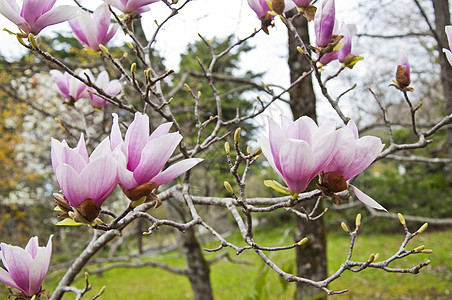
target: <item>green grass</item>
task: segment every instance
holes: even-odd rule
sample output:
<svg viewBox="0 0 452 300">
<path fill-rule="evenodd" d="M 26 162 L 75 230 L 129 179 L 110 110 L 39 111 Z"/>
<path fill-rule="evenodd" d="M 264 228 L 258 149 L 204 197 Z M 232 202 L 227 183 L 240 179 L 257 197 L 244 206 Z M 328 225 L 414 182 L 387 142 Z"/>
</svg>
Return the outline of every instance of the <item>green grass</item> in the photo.
<svg viewBox="0 0 452 300">
<path fill-rule="evenodd" d="M 441 232 L 425 232 L 408 243 L 409 249 L 424 245 L 434 251 L 431 255 L 423 254 L 413 255 L 393 265 L 393 267 L 411 267 L 428 259 L 432 262 L 417 275 L 387 273 L 380 270 L 365 270 L 358 274 L 347 271 L 329 287 L 335 290 L 349 289 L 347 293 L 330 298 L 339 300 L 351 299 L 450 299 L 452 276 L 452 253 L 450 243 L 452 230 Z M 249 264 L 233 264 L 223 259 L 211 267 L 211 280 L 216 299 L 293 299 L 295 283 L 284 284 L 276 273 L 266 267 L 253 251 L 246 251 L 237 256 L 229 249 L 232 258 L 247 262 Z M 180 275 L 175 275 L 160 269 L 144 268 L 118 268 L 106 272 L 100 276 L 91 274 L 90 279 L 93 289 L 84 299 L 91 299 L 104 284 L 107 288 L 101 299 L 191 299 L 192 295 L 188 279 Z M 402 232 L 398 234 L 380 234 L 359 236 L 357 240 L 353 260 L 367 260 L 370 253 L 379 253 L 381 259 L 391 256 L 399 247 L 404 237 Z M 328 235 L 328 270 L 331 274 L 340 266 L 348 252 L 349 238 L 344 232 Z M 280 241 L 284 245 L 291 244 L 291 233 L 282 241 L 285 230 L 281 228 L 270 230 L 258 230 L 254 239 L 262 245 L 269 246 Z M 266 253 L 284 270 L 294 269 L 294 250 Z M 152 260 L 179 267 L 185 267 L 184 259 L 178 254 L 175 252 L 152 258 Z M 44 287 L 55 288 L 55 280 L 49 280 L 44 283 Z M 227 239 L 239 243 L 241 238 L 236 234 Z M 210 260 L 221 253 L 207 253 L 206 257 Z M 83 277 L 73 285 L 80 288 L 84 283 Z M 74 299 L 74 294 L 67 293 L 63 299 Z M 216 247 L 218 243 L 212 242 L 205 247 Z"/>
</svg>

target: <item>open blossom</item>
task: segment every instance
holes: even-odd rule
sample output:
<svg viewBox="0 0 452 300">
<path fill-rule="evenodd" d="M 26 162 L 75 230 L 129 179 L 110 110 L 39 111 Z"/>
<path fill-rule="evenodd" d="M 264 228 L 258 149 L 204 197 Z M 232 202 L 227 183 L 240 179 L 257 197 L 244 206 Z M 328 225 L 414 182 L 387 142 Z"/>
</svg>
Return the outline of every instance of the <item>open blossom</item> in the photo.
<svg viewBox="0 0 452 300">
<path fill-rule="evenodd" d="M 396 82 L 398 86 L 402 89 L 403 89 L 409 86 L 411 82 L 410 75 L 410 67 L 407 56 L 405 50 L 402 50 L 399 60 L 399 65 L 397 66 L 396 77 Z"/>
<path fill-rule="evenodd" d="M 127 196 L 133 201 L 140 200 L 143 196 L 150 197 L 153 189 L 158 186 L 166 183 L 179 176 L 203 160 L 199 158 L 193 158 L 185 159 L 174 164 L 162 171 L 163 168 L 171 156 L 182 139 L 182 137 L 178 132 L 168 133 L 173 123 L 164 123 L 158 127 L 150 134 L 148 116 L 137 112 L 133 121 L 128 128 L 123 141 L 119 127 L 117 114 L 113 114 L 113 123 L 111 133 L 111 149 L 119 153 L 118 166 L 118 176 L 121 187 Z"/>
<path fill-rule="evenodd" d="M 114 96 L 118 95 L 122 91 L 122 86 L 119 80 L 110 80 L 107 71 L 103 70 L 105 71 L 100 72 L 98 76 L 95 80 L 95 85 L 105 91 L 105 93 L 109 95 Z M 93 106 L 97 108 L 101 108 L 105 105 L 110 103 L 98 95 L 92 93 L 88 93 L 90 99 Z M 94 77 L 91 72 L 86 72 L 91 81 L 94 82 Z"/>
<path fill-rule="evenodd" d="M 92 16 L 88 11 L 80 11 L 78 17 L 70 20 L 69 23 L 73 31 L 75 37 L 81 44 L 86 46 L 93 50 L 100 50 L 99 45 L 105 45 L 115 34 L 119 25 L 115 24 L 110 27 L 110 20 L 111 14 L 107 5 L 102 3 L 94 12 Z"/>
<path fill-rule="evenodd" d="M 377 157 L 381 152 L 384 146 L 379 138 L 372 136 L 366 136 L 359 138 L 357 127 L 353 121 L 349 121 L 346 127 L 340 129 L 340 143 L 337 151 L 330 163 L 324 168 L 323 173 L 320 178 L 320 184 L 326 185 L 326 188 L 333 192 L 339 192 L 347 188 L 347 181 L 364 171 Z M 354 186 L 350 184 L 355 194 L 360 201 L 369 206 L 376 209 L 385 210 L 380 204 Z"/>
<path fill-rule="evenodd" d="M 30 33 L 36 35 L 45 27 L 63 22 L 68 20 L 75 16 L 78 10 L 76 7 L 66 5 L 53 8 L 56 0 L 24 0 L 21 9 L 20 9 L 15 0 L 0 0 L 0 13 L 20 28 L 27 35 Z"/>
<path fill-rule="evenodd" d="M 325 47 L 331 42 L 333 35 L 333 31 L 335 24 L 335 4 L 334 0 L 324 0 L 320 6 L 317 10 L 314 20 L 315 33 L 316 37 L 316 43 L 318 47 Z"/>
<path fill-rule="evenodd" d="M 445 26 L 445 30 L 448 40 L 449 49 L 443 48 L 443 51 L 446 55 L 446 57 L 449 63 L 452 67 L 452 53 L 450 49 L 452 49 L 452 25 L 447 25 L 449 26 Z"/>
<path fill-rule="evenodd" d="M 348 65 L 352 62 L 353 58 L 358 57 L 352 53 L 352 38 L 356 32 L 356 24 L 349 24 L 341 23 L 340 25 L 336 21 L 333 30 L 333 35 L 338 37 L 335 42 L 342 44 L 342 46 L 340 49 L 327 53 L 323 54 L 319 61 L 323 65 L 325 65 L 332 61 L 337 60 L 343 64 Z"/>
<path fill-rule="evenodd" d="M 66 217 L 70 216 L 69 212 L 73 212 L 73 217 L 76 222 L 89 224 L 96 219 L 100 211 L 101 206 L 105 200 L 113 191 L 118 183 L 117 172 L 117 161 L 114 157 L 110 147 L 109 137 L 105 138 L 94 150 L 89 157 L 86 147 L 84 138 L 82 133 L 76 148 L 70 148 L 64 139 L 61 143 L 55 139 L 51 138 L 51 153 L 52 167 L 60 187 L 63 192 L 64 197 L 58 197 L 58 194 L 54 195 L 58 205 L 68 216 L 64 215 Z"/>
<path fill-rule="evenodd" d="M 57 70 L 50 70 L 51 76 L 57 86 L 58 91 L 61 96 L 66 99 L 71 103 L 72 103 L 82 98 L 87 98 L 88 94 L 86 90 L 87 86 L 82 82 L 68 73 L 66 72 L 63 73 Z"/>
<path fill-rule="evenodd" d="M 335 123 L 328 123 L 318 127 L 312 119 L 306 116 L 304 116 L 292 122 L 282 117 L 282 128 L 271 119 L 269 119 L 269 138 L 261 136 L 258 140 L 261 146 L 263 152 L 268 161 L 277 174 L 281 177 L 293 193 L 301 193 L 306 189 L 310 181 L 320 173 L 333 157 L 338 147 L 339 136 L 335 128 Z"/>
<path fill-rule="evenodd" d="M 27 297 L 31 297 L 40 293 L 42 288 L 42 283 L 49 267 L 52 250 L 52 236 L 50 237 L 46 247 L 39 247 L 37 236 L 31 238 L 24 249 L 19 247 L 1 243 L 1 258 L 3 265 L 6 269 L 0 268 L 0 280 L 7 285 L 20 291 Z"/>
<path fill-rule="evenodd" d="M 125 14 L 127 14 L 135 12 L 141 13 L 151 10 L 146 6 L 148 5 L 160 1 L 158 0 L 103 0 L 108 4 L 109 4 L 114 7 L 115 7 Z"/>
</svg>

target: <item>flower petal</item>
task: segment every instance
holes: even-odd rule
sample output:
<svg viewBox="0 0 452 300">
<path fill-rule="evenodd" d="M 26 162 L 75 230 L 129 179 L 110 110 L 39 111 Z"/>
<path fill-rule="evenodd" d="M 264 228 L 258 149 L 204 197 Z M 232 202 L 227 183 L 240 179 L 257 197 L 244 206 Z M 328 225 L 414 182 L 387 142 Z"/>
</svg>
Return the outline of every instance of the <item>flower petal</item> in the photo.
<svg viewBox="0 0 452 300">
<path fill-rule="evenodd" d="M 171 127 L 172 127 L 173 123 L 172 122 L 168 122 L 160 125 L 155 129 L 149 137 L 148 141 L 160 137 L 160 136 L 168 134 Z"/>
<path fill-rule="evenodd" d="M 75 6 L 64 5 L 63 6 L 59 6 L 52 9 L 52 10 L 45 13 L 37 19 L 37 20 L 32 26 L 31 32 L 34 34 L 37 34 L 45 27 L 63 22 L 75 17 L 78 10 Z"/>
<path fill-rule="evenodd" d="M 120 129 L 119 126 L 118 117 L 119 116 L 115 113 L 112 114 L 113 118 L 113 122 L 110 135 L 110 142 L 111 150 L 114 151 L 117 147 L 122 145 L 123 143 L 123 141 Z"/>
<path fill-rule="evenodd" d="M 26 251 L 20 247 L 8 245 L 2 243 L 2 247 L 3 263 L 7 269 L 9 274 L 11 278 L 15 283 L 24 293 L 28 295 L 29 281 L 29 267 L 32 263 L 33 259 L 31 255 Z"/>
<path fill-rule="evenodd" d="M 270 165 L 277 174 L 282 178 L 283 178 L 283 176 L 280 171 L 276 166 L 274 162 L 274 159 L 271 150 L 270 144 L 268 138 L 264 137 L 265 136 L 261 136 L 259 137 L 258 138 L 258 142 L 264 155 L 267 159 Z M 276 159 L 279 160 L 279 157 Z"/>
<path fill-rule="evenodd" d="M 284 133 L 280 126 L 274 121 L 270 118 L 268 119 L 269 123 L 269 143 L 271 151 L 274 161 L 275 166 L 282 174 L 282 169 L 280 159 L 280 149 L 286 138 Z"/>
<path fill-rule="evenodd" d="M 32 265 L 30 266 L 29 277 L 29 292 L 32 296 L 40 292 L 44 278 L 47 273 L 50 264 L 50 260 L 52 251 L 52 241 L 51 243 L 52 236 L 50 236 L 49 240 L 46 247 L 39 247 L 37 254 L 33 261 Z"/>
<path fill-rule="evenodd" d="M 361 202 L 370 207 L 381 210 L 387 211 L 386 209 L 373 199 L 369 196 L 361 191 L 356 187 L 350 184 L 356 196 Z"/>
<path fill-rule="evenodd" d="M 355 156 L 352 162 L 345 173 L 342 174 L 346 180 L 350 179 L 363 171 L 374 161 L 381 152 L 384 146 L 379 138 L 372 136 L 365 136 L 356 141 L 356 145 Z"/>
<path fill-rule="evenodd" d="M 90 196 L 89 195 L 85 182 L 83 182 L 79 175 L 72 166 L 63 163 L 58 166 L 56 173 L 57 180 L 62 190 L 64 195 L 72 207 L 76 207 Z"/>
<path fill-rule="evenodd" d="M 156 176 L 152 179 L 150 180 L 157 183 L 157 185 L 161 185 L 166 183 L 179 176 L 187 171 L 202 161 L 204 160 L 200 158 L 189 158 L 172 165 Z"/>
<path fill-rule="evenodd" d="M 132 172 L 127 169 L 127 161 L 124 154 L 121 152 L 116 152 L 119 154 L 118 161 L 118 178 L 121 185 L 125 190 L 128 190 L 138 186 L 138 184 L 134 177 Z"/>
<path fill-rule="evenodd" d="M 140 161 L 142 151 L 146 144 L 149 136 L 149 117 L 136 111 L 134 121 L 130 125 L 126 133 L 125 138 L 125 144 L 127 148 L 128 156 L 128 163 L 127 168 L 132 171 L 134 171 Z"/>
</svg>

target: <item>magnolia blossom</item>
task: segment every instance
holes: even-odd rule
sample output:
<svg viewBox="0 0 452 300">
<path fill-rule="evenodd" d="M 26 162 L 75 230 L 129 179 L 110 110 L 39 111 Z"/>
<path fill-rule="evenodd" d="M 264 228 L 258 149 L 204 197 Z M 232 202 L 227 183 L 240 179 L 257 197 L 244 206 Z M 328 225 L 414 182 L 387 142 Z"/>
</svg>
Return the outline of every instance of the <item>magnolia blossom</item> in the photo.
<svg viewBox="0 0 452 300">
<path fill-rule="evenodd" d="M 327 123 L 319 127 L 316 124 L 311 118 L 304 116 L 292 122 L 282 117 L 282 128 L 271 119 L 269 119 L 269 134 L 268 138 L 262 136 L 258 138 L 260 144 L 263 152 L 268 161 L 277 174 L 281 177 L 293 193 L 299 193 L 304 191 L 312 179 L 317 176 L 332 159 L 338 147 L 339 136 L 335 128 L 335 123 Z"/>
<path fill-rule="evenodd" d="M 150 8 L 146 6 L 153 3 L 160 1 L 158 0 L 103 0 L 108 4 L 109 4 L 114 7 L 115 7 L 125 14 L 133 13 L 134 12 L 142 13 L 150 10 Z"/>
<path fill-rule="evenodd" d="M 402 50 L 399 60 L 399 65 L 397 66 L 396 77 L 396 82 L 398 86 L 402 89 L 403 89 L 409 86 L 411 82 L 410 75 L 410 67 L 407 56 L 405 50 Z"/>
<path fill-rule="evenodd" d="M 148 116 L 137 112 L 133 121 L 128 128 L 123 141 L 119 127 L 117 114 L 113 114 L 113 123 L 111 133 L 111 148 L 115 153 L 119 153 L 118 166 L 118 176 L 121 187 L 127 196 L 133 201 L 138 200 L 144 196 L 149 196 L 151 192 L 154 188 L 167 182 L 179 176 L 203 160 L 199 158 L 191 158 L 183 160 L 172 165 L 162 171 L 163 168 L 182 139 L 182 136 L 178 132 L 168 133 L 173 123 L 164 123 L 158 127 L 150 134 Z"/>
<path fill-rule="evenodd" d="M 450 49 L 452 49 L 452 25 L 447 25 L 449 26 L 445 26 L 445 30 L 448 40 L 449 49 L 443 48 L 443 51 L 446 55 L 446 57 L 450 65 L 451 64 L 452 66 L 452 53 Z"/>
<path fill-rule="evenodd" d="M 118 183 L 117 172 L 117 162 L 110 148 L 109 137 L 105 138 L 94 150 L 89 157 L 87 151 L 83 134 L 82 133 L 76 148 L 70 148 L 64 139 L 61 143 L 55 139 L 51 138 L 51 153 L 52 167 L 64 195 L 60 200 L 54 195 L 58 205 L 69 217 L 72 210 L 74 214 L 74 220 L 80 223 L 91 223 L 99 214 L 101 205 L 104 201 L 113 191 Z"/>
<path fill-rule="evenodd" d="M 7 285 L 13 288 L 20 290 L 26 297 L 31 297 L 41 292 L 42 284 L 49 267 L 52 250 L 52 236 L 50 237 L 46 247 L 39 247 L 37 236 L 31 238 L 24 249 L 19 247 L 1 243 L 1 258 L 4 268 L 6 269 L 0 268 L 0 280 Z"/>
<path fill-rule="evenodd" d="M 108 95 L 115 96 L 119 94 L 122 90 L 122 86 L 119 80 L 114 80 L 110 81 L 107 71 L 101 71 L 95 81 L 95 85 L 105 91 Z M 88 93 L 90 99 L 93 106 L 97 108 L 101 108 L 105 105 L 109 103 L 109 102 L 99 96 L 92 93 Z M 94 77 L 91 72 L 87 72 L 88 77 L 94 82 Z"/>
<path fill-rule="evenodd" d="M 332 61 L 336 60 L 347 65 L 351 63 L 353 59 L 357 56 L 352 53 L 352 38 L 356 32 L 356 24 L 347 24 L 343 23 L 339 24 L 336 20 L 333 30 L 333 35 L 338 36 L 337 43 L 342 44 L 339 49 L 331 52 L 323 54 L 319 61 L 323 65 L 325 65 Z"/>
<path fill-rule="evenodd" d="M 75 37 L 81 44 L 86 46 L 93 50 L 100 50 L 99 45 L 104 45 L 113 37 L 117 30 L 119 25 L 115 24 L 110 27 L 110 20 L 111 14 L 107 5 L 102 3 L 94 12 L 92 16 L 86 11 L 80 11 L 78 17 L 69 21 L 69 23 L 73 31 Z"/>
<path fill-rule="evenodd" d="M 336 153 L 333 158 L 324 169 L 320 180 L 324 175 L 328 180 L 328 175 L 333 175 L 336 182 L 343 187 L 336 190 L 327 186 L 332 192 L 339 192 L 346 189 L 347 185 L 345 181 L 347 181 L 364 171 L 377 157 L 381 152 L 384 146 L 379 138 L 372 136 L 366 136 L 359 138 L 357 127 L 353 121 L 349 121 L 346 127 L 342 128 L 338 131 L 340 134 L 340 142 Z M 376 209 L 385 210 L 380 204 L 354 186 L 350 184 L 355 194 L 360 201 L 369 206 Z"/>
<path fill-rule="evenodd" d="M 66 21 L 70 19 L 76 15 L 78 8 L 66 5 L 53 8 L 56 0 L 24 0 L 21 9 L 20 9 L 15 0 L 0 0 L 0 13 L 20 28 L 27 35 L 30 33 L 36 35 L 45 27 Z"/>
<path fill-rule="evenodd" d="M 334 0 L 324 0 L 320 6 L 317 10 L 314 20 L 315 33 L 316 37 L 316 43 L 318 47 L 326 47 L 330 43 L 332 39 L 335 22 L 335 4 Z"/>
<path fill-rule="evenodd" d="M 267 0 L 248 0 L 248 4 L 257 15 L 260 20 L 272 20 L 274 17 L 274 15 L 269 14 L 270 8 L 268 4 L 267 5 Z M 295 5 L 292 0 L 284 0 L 285 8 L 284 7 L 284 12 L 285 12 L 295 7 Z"/>
<path fill-rule="evenodd" d="M 70 102 L 74 102 L 82 98 L 87 98 L 88 94 L 86 90 L 87 86 L 82 82 L 68 73 L 66 72 L 63 73 L 57 70 L 50 70 L 51 76 L 57 86 L 59 94 Z M 85 70 L 81 72 L 86 72 Z"/>
</svg>

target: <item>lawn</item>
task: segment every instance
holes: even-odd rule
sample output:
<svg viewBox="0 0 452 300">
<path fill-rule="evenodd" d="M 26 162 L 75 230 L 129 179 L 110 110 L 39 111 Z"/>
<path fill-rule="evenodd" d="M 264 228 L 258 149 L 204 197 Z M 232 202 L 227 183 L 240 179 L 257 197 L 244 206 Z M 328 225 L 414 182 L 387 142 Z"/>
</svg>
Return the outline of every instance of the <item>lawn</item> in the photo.
<svg viewBox="0 0 452 300">
<path fill-rule="evenodd" d="M 420 245 L 433 249 L 434 253 L 413 255 L 401 261 L 397 267 L 411 267 L 428 259 L 432 260 L 431 264 L 425 268 L 418 275 L 386 273 L 380 270 L 365 270 L 358 274 L 347 271 L 329 287 L 335 290 L 349 289 L 347 293 L 330 297 L 338 300 L 353 299 L 450 299 L 452 276 L 452 254 L 450 240 L 452 236 L 452 231 L 432 232 L 427 231 L 411 241 L 408 248 L 414 248 Z M 233 259 L 247 262 L 247 264 L 230 262 L 223 259 L 211 266 L 211 278 L 215 299 L 293 299 L 294 284 L 282 282 L 279 276 L 264 265 L 252 251 L 246 251 L 237 257 L 232 250 L 228 250 Z M 188 279 L 180 275 L 175 275 L 160 269 L 142 267 L 144 268 L 120 268 L 107 271 L 100 276 L 96 275 L 90 276 L 90 282 L 93 286 L 93 290 L 84 299 L 91 299 L 103 285 L 107 288 L 101 299 L 191 299 L 192 296 Z M 366 260 L 370 253 L 379 253 L 381 258 L 389 257 L 398 249 L 404 236 L 402 232 L 398 234 L 386 234 L 362 235 L 358 237 L 353 260 Z M 340 265 L 348 252 L 349 238 L 344 232 L 329 234 L 328 243 L 329 272 L 333 273 Z M 256 239 L 261 245 L 270 246 L 276 241 L 286 245 L 291 244 L 291 234 L 287 234 L 287 228 L 270 229 L 256 232 Z M 286 270 L 294 269 L 294 250 L 266 253 L 279 265 Z M 183 268 L 184 262 L 178 253 L 174 252 L 148 259 Z M 233 235 L 227 239 L 239 243 L 239 235 Z M 74 286 L 83 287 L 83 279 L 79 279 Z M 55 282 L 44 282 L 44 287 L 53 287 Z M 67 293 L 64 299 L 74 299 L 74 295 Z M 220 253 L 208 254 L 207 258 L 212 259 Z M 214 247 L 218 245 L 213 242 L 205 247 Z"/>
</svg>

